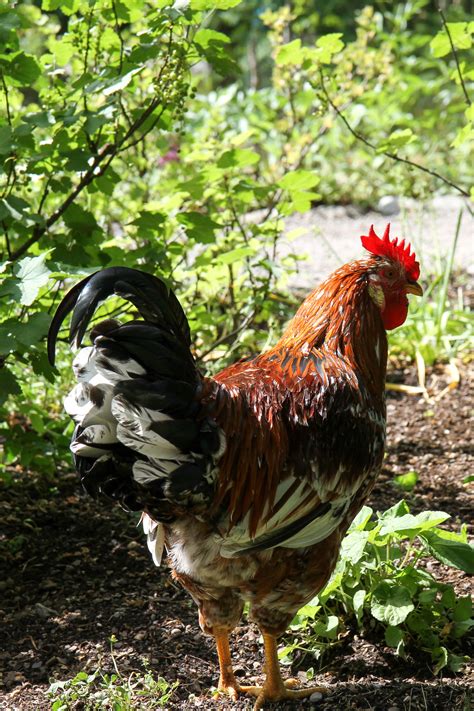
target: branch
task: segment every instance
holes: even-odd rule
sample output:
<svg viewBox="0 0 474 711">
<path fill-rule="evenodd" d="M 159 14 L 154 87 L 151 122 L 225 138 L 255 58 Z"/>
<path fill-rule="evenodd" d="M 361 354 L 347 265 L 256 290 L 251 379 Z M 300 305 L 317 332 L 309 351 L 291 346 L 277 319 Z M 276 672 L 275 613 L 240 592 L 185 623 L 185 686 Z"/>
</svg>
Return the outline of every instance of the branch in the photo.
<svg viewBox="0 0 474 711">
<path fill-rule="evenodd" d="M 42 225 L 36 225 L 33 230 L 32 236 L 28 239 L 12 253 L 11 258 L 13 261 L 17 259 L 21 256 L 47 232 L 50 227 L 55 224 L 83 190 L 95 179 L 103 175 L 114 158 L 120 153 L 128 147 L 126 143 L 133 134 L 140 129 L 140 128 L 160 103 L 160 99 L 154 98 L 150 104 L 129 128 L 120 141 L 115 144 L 106 144 L 102 149 L 95 157 L 93 162 L 74 189 L 63 202 L 50 216 Z"/>
<path fill-rule="evenodd" d="M 153 98 L 148 106 L 129 127 L 120 140 L 112 144 L 105 144 L 95 156 L 93 162 L 72 191 L 63 202 L 50 216 L 44 223 L 35 225 L 32 235 L 10 255 L 13 261 L 20 257 L 48 231 L 51 226 L 55 224 L 83 190 L 98 177 L 103 175 L 115 157 L 144 138 L 151 129 L 155 126 L 156 122 L 152 122 L 152 127 L 146 130 L 136 139 L 132 143 L 128 143 L 131 138 L 144 124 L 159 105 L 163 103 L 160 95 Z M 172 27 L 170 33 L 168 43 L 168 52 L 158 74 L 156 81 L 158 83 L 169 60 L 169 50 L 172 40 Z M 40 205 L 43 207 L 44 199 Z M 163 106 L 163 110 L 167 107 Z"/>
<path fill-rule="evenodd" d="M 469 198 L 470 196 L 468 192 L 447 178 L 437 172 L 427 168 L 420 164 L 405 158 L 400 157 L 398 154 L 385 151 L 379 152 L 392 160 L 406 164 L 430 175 L 434 177 L 458 191 L 463 196 Z M 362 142 L 373 151 L 378 152 L 378 147 L 353 128 L 350 124 L 346 117 L 334 103 L 331 98 L 326 88 L 323 73 L 320 71 L 322 90 L 328 102 L 338 116 L 343 122 L 352 135 L 358 140 Z"/>
<path fill-rule="evenodd" d="M 453 42 L 452 38 L 445 15 L 441 7 L 438 4 L 438 11 L 440 14 L 444 28 L 448 37 L 451 47 L 452 52 L 456 63 L 457 70 L 461 85 L 465 98 L 466 102 L 470 107 L 472 103 L 467 91 L 462 74 L 460 66 L 456 49 Z"/>
<path fill-rule="evenodd" d="M 256 312 L 255 310 L 252 310 L 243 320 L 239 326 L 229 333 L 224 335 L 219 338 L 203 353 L 196 358 L 196 362 L 201 362 L 208 355 L 218 346 L 223 344 L 231 340 L 240 333 L 248 326 L 255 316 Z"/>
</svg>

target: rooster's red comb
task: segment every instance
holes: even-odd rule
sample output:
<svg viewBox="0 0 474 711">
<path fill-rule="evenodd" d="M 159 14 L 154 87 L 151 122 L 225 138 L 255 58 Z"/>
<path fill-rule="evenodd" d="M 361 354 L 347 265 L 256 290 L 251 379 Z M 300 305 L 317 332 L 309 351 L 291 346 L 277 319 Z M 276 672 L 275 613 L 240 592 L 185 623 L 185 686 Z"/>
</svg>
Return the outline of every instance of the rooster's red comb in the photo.
<svg viewBox="0 0 474 711">
<path fill-rule="evenodd" d="M 401 263 L 404 267 L 408 277 L 410 280 L 417 281 L 420 274 L 420 268 L 414 253 L 411 253 L 411 248 L 409 244 L 405 244 L 405 239 L 398 243 L 398 238 L 389 239 L 390 229 L 390 223 L 388 223 L 382 239 L 376 234 L 372 224 L 368 235 L 361 236 L 362 245 L 370 252 L 375 255 L 388 257 Z"/>
</svg>

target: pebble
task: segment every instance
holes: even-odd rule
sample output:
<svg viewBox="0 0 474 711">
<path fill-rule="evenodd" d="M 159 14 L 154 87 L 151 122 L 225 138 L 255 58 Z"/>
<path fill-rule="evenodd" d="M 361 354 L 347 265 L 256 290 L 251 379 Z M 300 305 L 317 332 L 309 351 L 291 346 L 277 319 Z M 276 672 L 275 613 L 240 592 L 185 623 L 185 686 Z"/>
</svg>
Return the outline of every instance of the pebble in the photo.
<svg viewBox="0 0 474 711">
<path fill-rule="evenodd" d="M 398 197 L 396 196 L 387 195 L 380 198 L 377 205 L 377 211 L 384 216 L 388 216 L 398 214 L 400 211 L 400 207 Z"/>
<path fill-rule="evenodd" d="M 319 701 L 323 699 L 323 694 L 320 692 L 315 692 L 309 697 L 309 701 L 311 702 L 315 702 Z"/>
</svg>

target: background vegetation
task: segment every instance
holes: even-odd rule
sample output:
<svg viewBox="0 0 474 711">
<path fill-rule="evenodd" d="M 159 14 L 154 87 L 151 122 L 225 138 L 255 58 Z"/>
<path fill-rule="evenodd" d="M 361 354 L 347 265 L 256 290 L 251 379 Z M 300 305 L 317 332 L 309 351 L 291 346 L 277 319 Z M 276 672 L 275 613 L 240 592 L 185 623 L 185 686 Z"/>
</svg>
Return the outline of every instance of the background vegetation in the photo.
<svg viewBox="0 0 474 711">
<path fill-rule="evenodd" d="M 129 265 L 156 272 L 175 288 L 191 322 L 197 356 L 210 372 L 271 342 L 296 301 L 286 288 L 288 274 L 297 268 L 299 254 L 275 259 L 284 218 L 319 203 L 356 203 L 367 207 L 391 192 L 423 199 L 438 191 L 472 196 L 474 112 L 470 97 L 474 73 L 471 48 L 474 26 L 461 2 L 440 8 L 424 0 L 369 5 L 332 0 L 316 11 L 311 0 L 276 1 L 202 0 L 17 0 L 0 8 L 0 392 L 1 476 L 7 485 L 31 471 L 42 473 L 49 486 L 70 463 L 67 455 L 70 426 L 61 413 L 61 397 L 67 386 L 67 349 L 60 353 L 57 373 L 48 365 L 43 344 L 53 310 L 66 289 L 83 275 L 108 265 Z M 461 298 L 450 299 L 451 262 L 435 275 L 424 301 L 393 345 L 398 358 L 431 363 L 466 353 L 473 323 Z M 435 665 L 459 668 L 460 660 L 437 641 Z M 395 633 L 389 621 L 390 642 L 402 649 L 407 636 L 424 632 L 410 628 Z M 411 599 L 426 590 L 416 579 L 409 588 Z M 382 576 L 364 599 L 374 615 L 372 592 L 383 583 Z M 351 612 L 360 619 L 361 595 Z M 461 608 L 459 623 L 465 623 L 467 608 Z"/>
</svg>

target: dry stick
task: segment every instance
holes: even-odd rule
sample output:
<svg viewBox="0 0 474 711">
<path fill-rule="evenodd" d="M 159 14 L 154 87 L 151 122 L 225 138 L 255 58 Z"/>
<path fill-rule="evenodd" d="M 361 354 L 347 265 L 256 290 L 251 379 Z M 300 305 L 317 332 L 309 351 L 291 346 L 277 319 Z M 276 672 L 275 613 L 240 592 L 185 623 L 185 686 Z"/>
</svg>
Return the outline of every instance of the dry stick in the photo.
<svg viewBox="0 0 474 711">
<path fill-rule="evenodd" d="M 403 163 L 422 171 L 440 180 L 456 190 L 465 197 L 470 198 L 469 193 L 459 186 L 437 172 L 427 168 L 420 164 L 405 158 L 403 158 L 396 154 L 381 150 L 381 154 L 395 161 Z M 334 103 L 329 94 L 326 88 L 323 73 L 320 71 L 321 81 L 321 86 L 326 99 L 337 115 L 343 122 L 352 135 L 357 139 L 373 150 L 378 152 L 378 147 L 372 143 L 364 136 L 356 131 L 350 124 L 346 117 Z"/>
<path fill-rule="evenodd" d="M 467 105 L 471 106 L 472 102 L 468 94 L 462 74 L 460 66 L 456 49 L 453 42 L 452 38 L 445 15 L 443 11 L 440 6 L 437 7 L 438 11 L 440 14 L 444 28 L 448 37 L 451 47 L 452 53 L 454 57 L 456 63 L 457 71 L 465 98 Z"/>
</svg>

